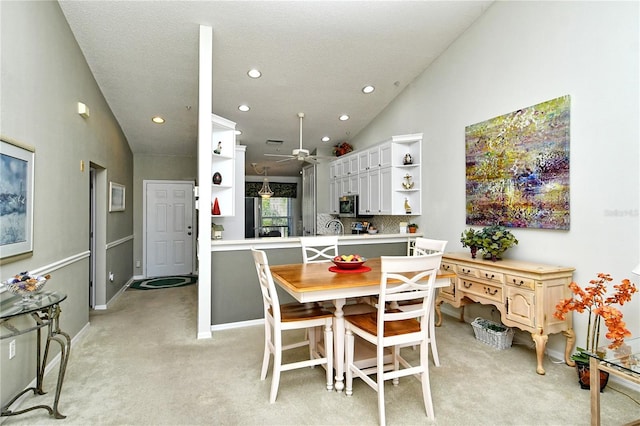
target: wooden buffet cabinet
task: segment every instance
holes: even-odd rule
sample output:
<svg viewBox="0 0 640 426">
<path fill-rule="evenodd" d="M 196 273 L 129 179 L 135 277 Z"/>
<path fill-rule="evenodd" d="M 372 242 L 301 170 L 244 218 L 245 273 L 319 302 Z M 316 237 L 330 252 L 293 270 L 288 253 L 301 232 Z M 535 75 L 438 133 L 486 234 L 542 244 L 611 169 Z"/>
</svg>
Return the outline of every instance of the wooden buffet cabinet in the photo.
<svg viewBox="0 0 640 426">
<path fill-rule="evenodd" d="M 436 302 L 436 312 L 438 319 L 436 325 L 440 325 L 442 319 L 440 309 L 441 303 L 447 303 L 454 307 L 459 307 L 476 302 L 495 306 L 500 311 L 502 324 L 530 332 L 536 348 L 538 374 L 545 374 L 542 363 L 549 334 L 562 333 L 566 336 L 565 361 L 568 365 L 574 365 L 570 357 L 575 339 L 570 315 L 565 321 L 554 318 L 555 306 L 562 299 L 571 297 L 568 285 L 571 281 L 574 268 L 548 265 L 506 259 L 495 262 L 471 257 L 470 253 L 445 253 L 442 259 L 442 270 L 456 274 L 456 278 L 452 278 L 450 287 L 440 288 Z"/>
</svg>

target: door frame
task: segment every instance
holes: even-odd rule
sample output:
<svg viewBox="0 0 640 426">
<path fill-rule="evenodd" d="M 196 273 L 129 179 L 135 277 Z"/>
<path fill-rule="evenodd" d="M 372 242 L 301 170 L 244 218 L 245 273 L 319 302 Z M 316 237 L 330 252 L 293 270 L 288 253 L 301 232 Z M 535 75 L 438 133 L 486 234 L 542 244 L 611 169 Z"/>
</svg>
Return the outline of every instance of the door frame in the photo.
<svg viewBox="0 0 640 426">
<path fill-rule="evenodd" d="M 194 195 L 195 182 L 188 180 L 143 180 L 143 192 L 142 196 L 143 212 L 142 237 L 143 252 L 142 256 L 143 262 L 143 268 L 142 270 L 144 279 L 148 277 L 147 270 L 147 189 L 149 184 L 189 184 L 191 187 L 191 195 L 192 201 L 191 205 L 192 211 L 192 270 L 196 275 L 198 272 L 198 267 L 196 246 L 198 238 L 195 202 L 195 193 Z"/>
<path fill-rule="evenodd" d="M 90 212 L 93 216 L 89 219 L 92 223 L 93 233 L 93 240 L 90 244 L 94 247 L 90 247 L 90 277 L 93 281 L 93 294 L 89 302 L 94 304 L 90 308 L 96 310 L 102 310 L 106 309 L 107 302 L 106 297 L 106 247 L 107 212 L 108 208 L 107 201 L 107 170 L 94 162 L 90 162 L 90 180 L 92 180 L 93 188 L 90 188 L 90 198 L 89 203 L 94 203 L 93 208 Z"/>
</svg>

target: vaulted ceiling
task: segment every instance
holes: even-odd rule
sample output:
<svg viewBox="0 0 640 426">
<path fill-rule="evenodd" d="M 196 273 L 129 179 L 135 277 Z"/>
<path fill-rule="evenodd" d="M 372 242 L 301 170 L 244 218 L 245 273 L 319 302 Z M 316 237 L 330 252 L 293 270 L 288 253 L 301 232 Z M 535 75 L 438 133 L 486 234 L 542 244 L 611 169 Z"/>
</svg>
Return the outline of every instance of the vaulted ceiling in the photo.
<svg viewBox="0 0 640 426">
<path fill-rule="evenodd" d="M 298 112 L 304 112 L 303 146 L 311 151 L 319 147 L 326 151 L 337 143 L 350 140 L 369 123 L 415 78 L 422 72 L 491 5 L 492 1 L 62 1 L 60 6 L 107 101 L 121 126 L 134 154 L 181 155 L 195 156 L 197 152 L 198 62 L 199 25 L 213 27 L 213 112 L 237 123 L 239 143 L 246 145 L 246 175 L 255 174 L 249 163 L 270 166 L 269 175 L 298 175 L 303 162 L 296 160 L 280 162 L 264 153 L 288 154 L 300 144 Z M 263 72 L 261 78 L 253 79 L 246 74 L 253 67 Z M 161 125 L 152 123 L 151 118 L 158 114 L 167 120 Z M 364 94 L 361 89 L 366 85 L 374 85 L 374 93 Z M 282 145 L 265 144 L 268 139 L 283 140 Z M 237 110 L 242 103 L 250 106 L 248 113 Z M 347 122 L 338 119 L 341 114 L 349 114 Z M 321 142 L 322 136 L 330 136 L 330 142 Z"/>
</svg>

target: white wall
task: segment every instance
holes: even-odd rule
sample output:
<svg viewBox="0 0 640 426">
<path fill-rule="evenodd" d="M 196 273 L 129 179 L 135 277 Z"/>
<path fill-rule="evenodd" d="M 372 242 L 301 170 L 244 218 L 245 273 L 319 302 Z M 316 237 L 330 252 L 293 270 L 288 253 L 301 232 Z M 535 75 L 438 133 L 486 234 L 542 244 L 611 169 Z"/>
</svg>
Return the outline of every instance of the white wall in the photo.
<svg viewBox="0 0 640 426">
<path fill-rule="evenodd" d="M 639 45 L 639 2 L 497 2 L 353 141 L 359 147 L 371 145 L 392 135 L 424 131 L 423 162 L 424 211 L 421 228 L 426 235 L 449 240 L 448 251 L 462 250 L 459 233 L 465 228 L 465 126 L 567 94 L 571 97 L 571 231 L 520 229 L 512 231 L 521 243 L 506 253 L 508 257 L 576 267 L 574 279 L 583 286 L 599 272 L 611 273 L 616 281 L 626 277 L 637 283 L 640 279 L 629 271 L 640 262 L 639 191 Z M 640 295 L 623 308 L 626 323 L 634 336 L 640 336 Z M 573 315 L 578 344 L 584 344 L 586 315 Z M 561 352 L 565 339 L 553 335 L 548 347 Z"/>
</svg>

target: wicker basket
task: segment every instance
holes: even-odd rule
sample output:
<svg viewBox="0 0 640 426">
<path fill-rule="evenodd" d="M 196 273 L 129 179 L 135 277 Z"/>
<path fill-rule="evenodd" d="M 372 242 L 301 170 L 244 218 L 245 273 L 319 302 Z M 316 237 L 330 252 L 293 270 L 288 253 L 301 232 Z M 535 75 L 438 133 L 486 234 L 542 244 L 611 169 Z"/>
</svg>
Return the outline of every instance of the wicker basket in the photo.
<svg viewBox="0 0 640 426">
<path fill-rule="evenodd" d="M 476 338 L 482 342 L 501 350 L 511 348 L 514 333 L 513 329 L 509 328 L 497 323 L 478 317 L 471 324 L 473 328 Z"/>
</svg>

